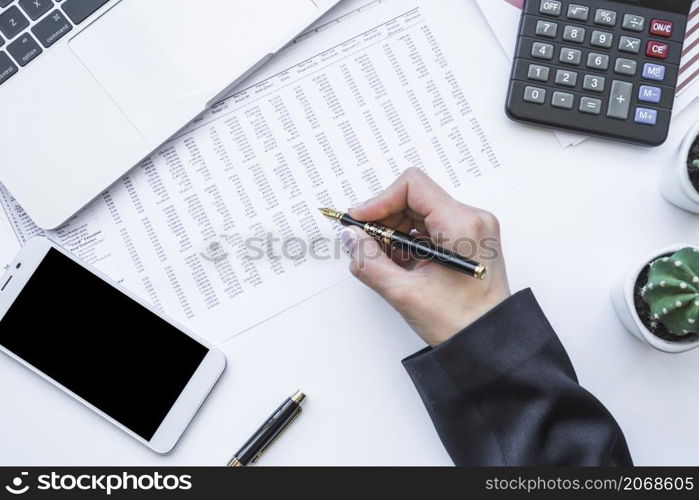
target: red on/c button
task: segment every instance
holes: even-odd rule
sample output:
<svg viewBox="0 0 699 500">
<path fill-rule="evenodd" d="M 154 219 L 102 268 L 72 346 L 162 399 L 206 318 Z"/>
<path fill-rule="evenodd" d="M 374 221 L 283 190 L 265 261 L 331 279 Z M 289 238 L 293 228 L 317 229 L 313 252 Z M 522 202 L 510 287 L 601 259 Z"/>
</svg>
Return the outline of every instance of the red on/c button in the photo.
<svg viewBox="0 0 699 500">
<path fill-rule="evenodd" d="M 669 45 L 666 43 L 655 41 L 649 41 L 647 45 L 646 54 L 647 57 L 662 59 L 667 59 L 669 52 Z"/>
<path fill-rule="evenodd" d="M 671 22 L 658 19 L 653 19 L 650 24 L 650 33 L 651 35 L 669 38 L 672 36 L 673 30 L 673 23 Z"/>
</svg>

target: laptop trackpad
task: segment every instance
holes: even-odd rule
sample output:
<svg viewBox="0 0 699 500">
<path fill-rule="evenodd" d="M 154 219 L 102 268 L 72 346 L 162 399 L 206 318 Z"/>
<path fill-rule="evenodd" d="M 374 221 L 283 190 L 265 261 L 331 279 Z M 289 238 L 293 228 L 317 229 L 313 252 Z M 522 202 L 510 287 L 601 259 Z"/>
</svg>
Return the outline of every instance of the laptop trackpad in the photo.
<svg viewBox="0 0 699 500">
<path fill-rule="evenodd" d="M 288 40 L 304 21 L 310 21 L 317 8 L 311 0 L 214 0 L 206 2 L 193 2 L 189 0 L 123 0 L 70 41 L 71 49 L 146 138 L 161 141 L 202 110 L 207 102 L 269 53 Z"/>
</svg>

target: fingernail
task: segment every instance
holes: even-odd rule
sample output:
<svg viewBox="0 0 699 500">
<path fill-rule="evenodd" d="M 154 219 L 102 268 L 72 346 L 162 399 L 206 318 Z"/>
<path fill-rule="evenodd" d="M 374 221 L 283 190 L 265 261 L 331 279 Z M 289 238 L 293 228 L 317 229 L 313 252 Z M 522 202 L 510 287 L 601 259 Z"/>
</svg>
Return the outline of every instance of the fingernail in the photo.
<svg viewBox="0 0 699 500">
<path fill-rule="evenodd" d="M 342 230 L 340 235 L 341 247 L 344 252 L 349 256 L 352 257 L 357 244 L 358 236 L 352 229 L 346 228 Z"/>
</svg>

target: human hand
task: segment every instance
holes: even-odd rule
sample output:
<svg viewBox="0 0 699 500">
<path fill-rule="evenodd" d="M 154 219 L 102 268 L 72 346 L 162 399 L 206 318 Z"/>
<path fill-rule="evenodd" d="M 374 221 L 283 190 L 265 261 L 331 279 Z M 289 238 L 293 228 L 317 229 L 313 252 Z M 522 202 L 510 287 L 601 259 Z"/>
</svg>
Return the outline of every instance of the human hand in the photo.
<svg viewBox="0 0 699 500">
<path fill-rule="evenodd" d="M 412 168 L 405 171 L 384 193 L 350 210 L 350 216 L 361 221 L 375 221 L 408 234 L 427 236 L 445 248 L 483 263 L 489 269 L 485 279 L 481 281 L 430 261 L 417 261 L 398 251 L 387 248 L 358 228 L 346 228 L 342 234 L 342 245 L 352 259 L 350 267 L 352 274 L 379 294 L 400 313 L 417 334 L 431 346 L 440 345 L 510 296 L 504 260 L 501 252 L 499 223 L 495 216 L 485 211 L 459 203 L 420 170 Z"/>
</svg>

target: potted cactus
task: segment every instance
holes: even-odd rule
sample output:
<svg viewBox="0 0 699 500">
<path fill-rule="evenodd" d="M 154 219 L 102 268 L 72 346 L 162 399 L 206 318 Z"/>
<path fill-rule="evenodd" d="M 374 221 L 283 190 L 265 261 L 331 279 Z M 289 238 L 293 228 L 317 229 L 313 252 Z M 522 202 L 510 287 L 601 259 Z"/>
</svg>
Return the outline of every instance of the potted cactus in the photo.
<svg viewBox="0 0 699 500">
<path fill-rule="evenodd" d="M 651 258 L 645 259 L 623 278 L 615 289 L 612 297 L 615 308 L 624 326 L 639 339 L 661 351 L 671 353 L 680 353 L 699 347 L 699 249 L 688 245 L 673 247 L 654 254 Z"/>
<path fill-rule="evenodd" d="M 661 192 L 664 198 L 673 204 L 688 211 L 699 214 L 699 122 L 690 130 L 682 144 L 676 161 L 668 165 L 664 172 L 661 184 Z"/>
</svg>

